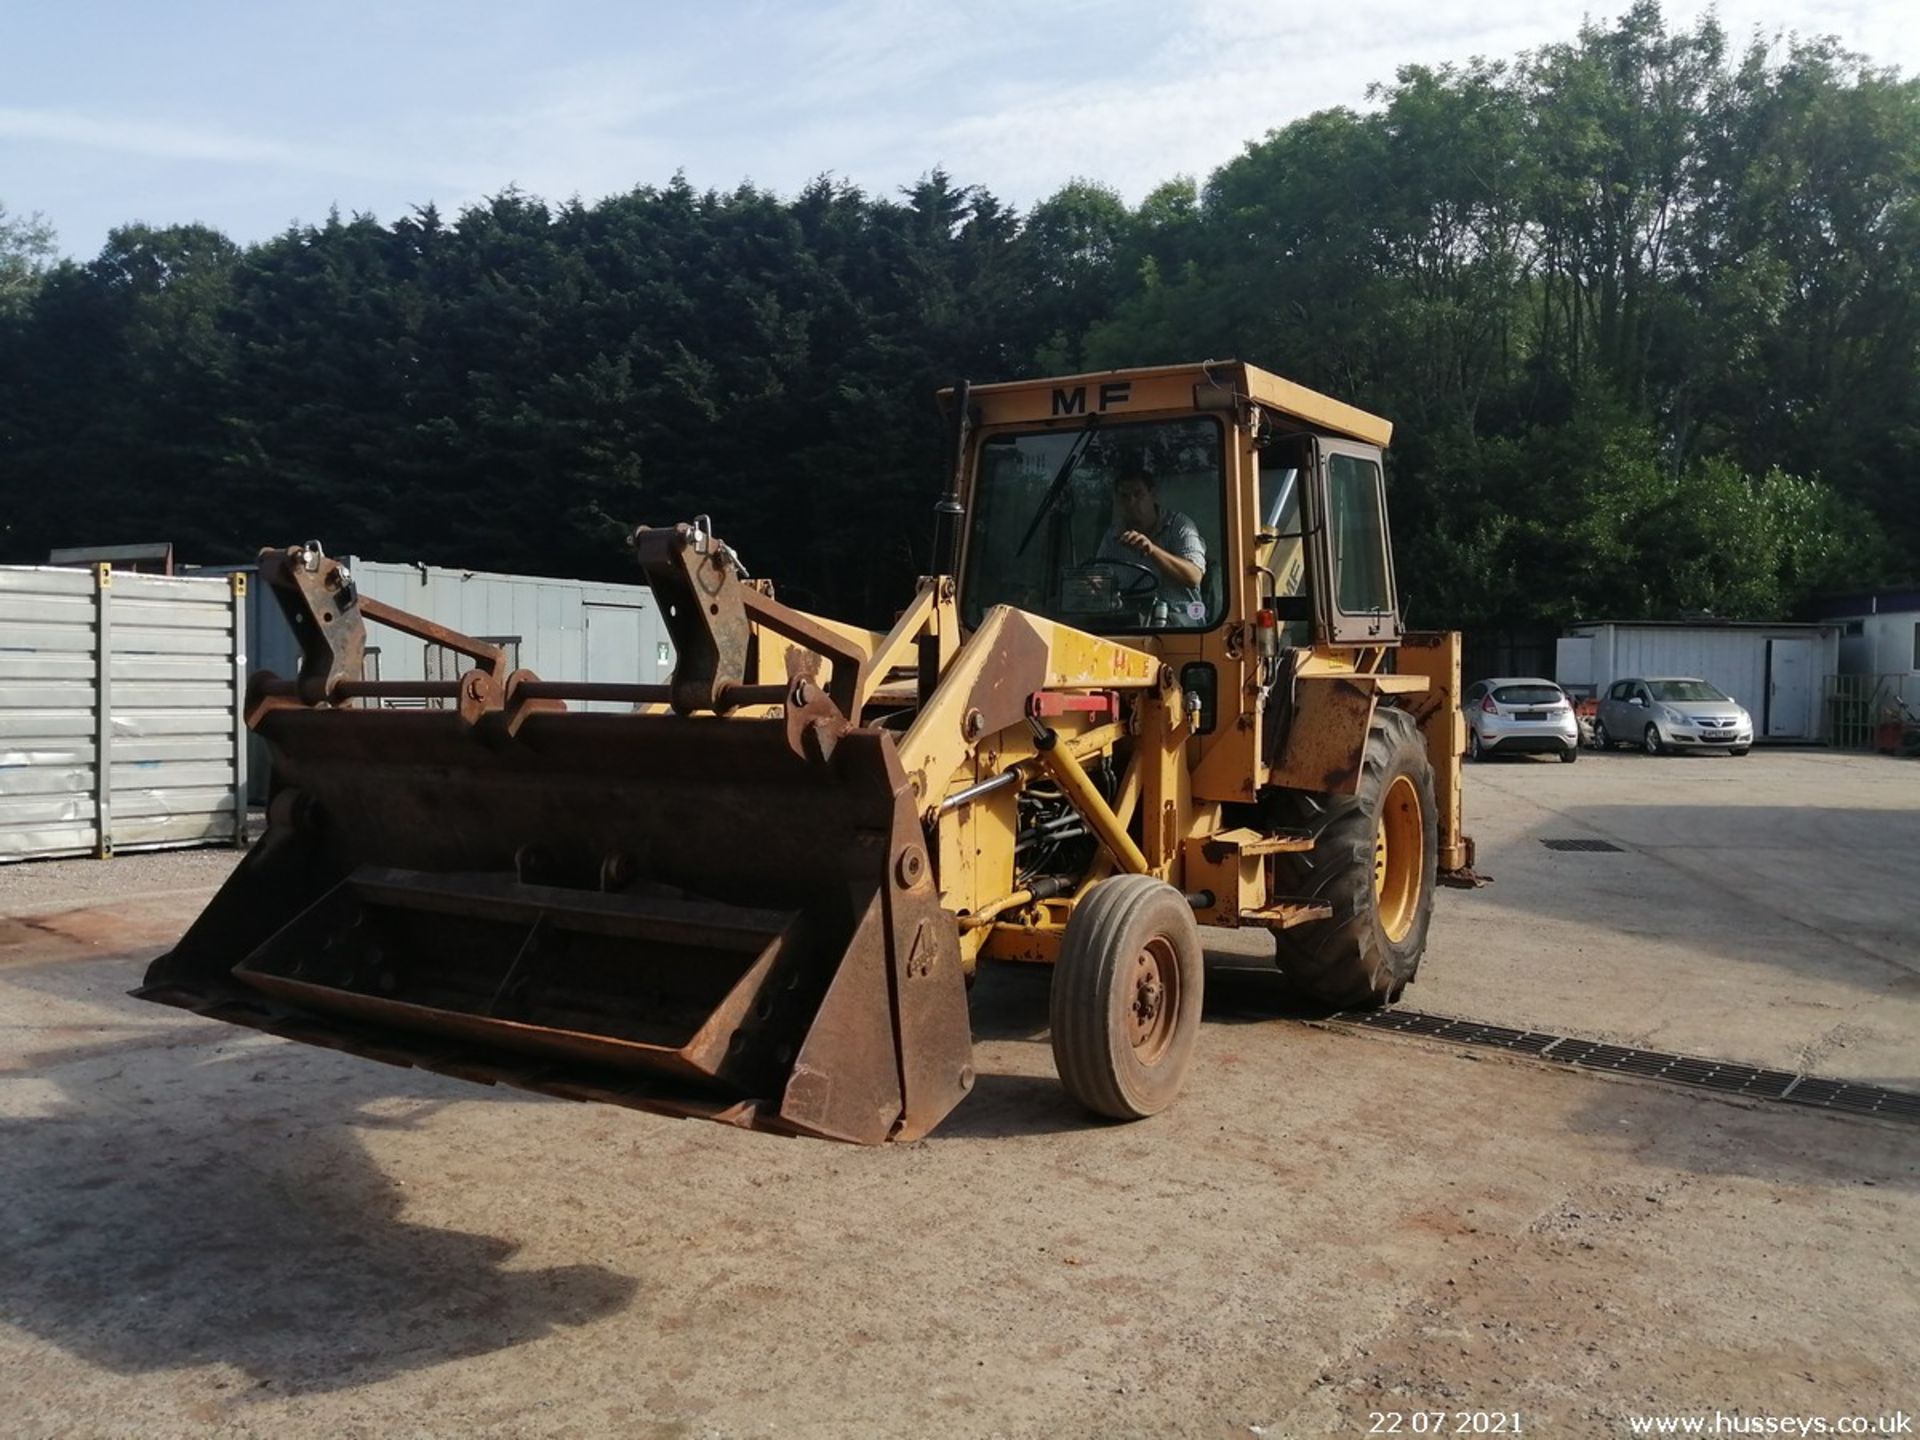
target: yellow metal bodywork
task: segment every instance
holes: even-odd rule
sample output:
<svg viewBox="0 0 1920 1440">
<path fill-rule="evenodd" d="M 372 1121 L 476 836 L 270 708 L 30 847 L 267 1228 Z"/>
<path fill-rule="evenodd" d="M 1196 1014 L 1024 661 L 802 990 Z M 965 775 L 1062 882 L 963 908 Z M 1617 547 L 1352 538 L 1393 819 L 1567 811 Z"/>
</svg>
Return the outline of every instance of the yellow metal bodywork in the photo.
<svg viewBox="0 0 1920 1440">
<path fill-rule="evenodd" d="M 1290 679 L 1294 709 L 1284 743 L 1268 754 L 1254 617 L 1263 593 L 1295 593 L 1307 565 L 1303 537 L 1260 534 L 1256 501 L 1262 439 L 1275 429 L 1384 447 L 1393 434 L 1390 422 L 1249 365 L 1227 363 L 1124 370 L 970 388 L 973 447 L 963 465 L 969 476 L 982 438 L 1011 428 L 1082 427 L 1092 416 L 1162 418 L 1214 412 L 1225 426 L 1224 619 L 1210 631 L 1167 630 L 1110 639 L 1010 607 L 994 607 L 970 633 L 959 620 L 955 580 L 929 577 L 886 634 L 834 626 L 865 658 L 855 724 L 895 707 L 909 717 L 896 742 L 929 834 L 942 907 L 955 917 L 963 962 L 970 972 L 979 957 L 1051 962 L 1078 895 L 1115 870 L 1144 870 L 1188 892 L 1206 924 L 1270 923 L 1269 856 L 1311 844 L 1248 828 L 1249 807 L 1270 786 L 1346 795 L 1357 786 L 1373 710 L 1385 700 L 1411 712 L 1422 730 L 1435 777 L 1441 868 L 1464 868 L 1472 858 L 1460 817 L 1459 643 L 1456 635 L 1409 635 L 1400 644 L 1295 649 Z M 1042 779 L 1059 785 L 1103 842 L 1073 893 L 1040 896 L 1016 887 L 1020 789 Z M 1125 722 L 1072 712 L 1045 721 L 1058 743 L 1046 754 L 1028 717 L 1030 698 L 1038 692 L 1124 696 Z M 1205 735 L 1193 730 L 1176 677 L 1195 660 L 1215 667 L 1216 722 Z M 764 681 L 785 678 L 784 646 L 764 646 L 757 671 Z M 942 802 L 1011 771 L 1019 780 L 950 809 Z M 1120 776 L 1111 806 L 1085 772 L 1104 761 Z M 922 695 L 915 680 L 930 664 L 939 682 Z"/>
<path fill-rule="evenodd" d="M 1390 443 L 1393 427 L 1389 421 L 1240 361 L 1092 372 L 1043 380 L 972 386 L 969 393 L 986 426 L 1086 418 L 1090 415 L 1136 415 L 1146 413 L 1186 413 L 1220 406 L 1220 402 L 1242 397 L 1300 424 L 1303 428 L 1383 447 Z"/>
<path fill-rule="evenodd" d="M 1405 634 L 1394 660 L 1402 678 L 1419 677 L 1425 684 L 1409 704 L 1422 733 L 1433 773 L 1439 824 L 1439 869 L 1444 872 L 1470 870 L 1474 859 L 1471 840 L 1463 833 L 1463 755 L 1466 748 L 1465 720 L 1459 703 L 1462 690 L 1460 635 L 1456 632 L 1412 632 Z"/>
</svg>

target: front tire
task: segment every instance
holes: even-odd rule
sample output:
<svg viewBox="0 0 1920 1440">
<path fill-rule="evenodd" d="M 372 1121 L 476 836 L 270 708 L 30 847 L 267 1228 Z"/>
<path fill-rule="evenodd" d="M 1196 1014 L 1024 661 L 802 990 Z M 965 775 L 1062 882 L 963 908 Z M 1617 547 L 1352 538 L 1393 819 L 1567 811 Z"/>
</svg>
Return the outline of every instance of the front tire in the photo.
<svg viewBox="0 0 1920 1440">
<path fill-rule="evenodd" d="M 1418 727 L 1406 712 L 1377 707 L 1369 730 L 1358 789 L 1351 797 L 1288 791 L 1276 795 L 1277 824 L 1308 829 L 1317 839 L 1313 851 L 1274 857 L 1278 893 L 1328 901 L 1332 916 L 1278 932 L 1276 954 L 1290 989 L 1317 1002 L 1344 1007 L 1377 1007 L 1394 1001 L 1414 978 L 1426 945 L 1437 873 L 1438 825 L 1432 773 Z"/>
<path fill-rule="evenodd" d="M 1180 892 L 1153 876 L 1128 874 L 1101 881 L 1073 908 L 1052 978 L 1050 1006 L 1051 1040 L 1057 1071 L 1066 1090 L 1091 1111 L 1116 1119 L 1140 1119 L 1166 1108 L 1178 1095 L 1195 1048 L 1203 1001 L 1204 965 L 1198 930 L 1190 905 Z"/>
<path fill-rule="evenodd" d="M 1729 754 L 1736 757 L 1748 755 L 1750 747 L 1739 747 L 1729 749 Z"/>
<path fill-rule="evenodd" d="M 1649 756 L 1659 756 L 1666 753 L 1666 747 L 1661 740 L 1657 726 L 1650 722 L 1646 726 L 1643 732 L 1642 743 L 1643 752 Z"/>
</svg>

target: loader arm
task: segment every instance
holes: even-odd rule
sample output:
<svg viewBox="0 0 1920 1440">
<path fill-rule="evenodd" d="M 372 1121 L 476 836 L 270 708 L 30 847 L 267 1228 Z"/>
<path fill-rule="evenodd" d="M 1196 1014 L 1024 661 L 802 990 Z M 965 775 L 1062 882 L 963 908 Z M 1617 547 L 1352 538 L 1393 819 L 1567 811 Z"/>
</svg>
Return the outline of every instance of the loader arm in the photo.
<svg viewBox="0 0 1920 1440">
<path fill-rule="evenodd" d="M 942 799 L 956 782 L 987 778 L 968 773 L 983 744 L 1027 721 L 1032 696 L 1049 691 L 1105 690 L 1156 691 L 1163 685 L 1162 662 L 1149 653 L 1001 605 L 992 609 L 941 674 L 937 689 L 921 709 L 900 743 L 903 764 L 924 795 Z"/>
</svg>

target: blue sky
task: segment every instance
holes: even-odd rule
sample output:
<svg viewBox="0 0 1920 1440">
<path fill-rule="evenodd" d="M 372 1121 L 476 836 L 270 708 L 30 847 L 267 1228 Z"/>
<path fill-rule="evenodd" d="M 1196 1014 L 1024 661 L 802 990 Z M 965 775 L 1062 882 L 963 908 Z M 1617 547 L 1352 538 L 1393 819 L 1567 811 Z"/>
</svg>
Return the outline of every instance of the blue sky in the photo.
<svg viewBox="0 0 1920 1440">
<path fill-rule="evenodd" d="M 204 221 L 248 242 L 338 208 L 391 219 L 430 199 L 450 210 L 512 184 L 551 198 L 596 197 L 685 173 L 701 188 L 750 181 L 786 194 L 827 171 L 885 193 L 937 166 L 1025 207 L 1076 175 L 1103 180 L 1132 200 L 1176 173 L 1202 176 L 1268 130 L 1327 104 L 1362 104 L 1366 87 L 1404 63 L 1502 55 L 1571 35 L 1584 13 L 1610 17 L 1622 7 L 1538 0 L 1344 0 L 1336 5 L 1174 0 L 998 0 L 649 3 L 575 0 L 549 4 L 171 1 L 167 4 L 13 0 L 0 22 L 0 200 L 12 213 L 44 212 L 69 254 L 95 254 L 112 224 Z M 1832 33 L 1881 62 L 1920 73 L 1920 29 L 1910 22 L 1913 0 L 1721 0 L 1727 29 Z M 1670 22 L 1690 21 L 1700 4 L 1668 0 Z"/>
</svg>

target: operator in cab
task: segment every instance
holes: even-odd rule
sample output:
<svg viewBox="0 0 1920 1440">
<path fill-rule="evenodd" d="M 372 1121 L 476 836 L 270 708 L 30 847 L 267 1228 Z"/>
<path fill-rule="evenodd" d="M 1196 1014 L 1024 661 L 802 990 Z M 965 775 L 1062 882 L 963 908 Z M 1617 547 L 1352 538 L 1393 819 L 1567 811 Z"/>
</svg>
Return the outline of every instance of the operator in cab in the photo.
<svg viewBox="0 0 1920 1440">
<path fill-rule="evenodd" d="M 1160 503 L 1152 473 L 1136 465 L 1119 472 L 1114 483 L 1114 524 L 1101 541 L 1094 560 L 1146 568 L 1158 578 L 1153 600 L 1166 606 L 1167 624 L 1196 624 L 1206 616 L 1201 591 L 1207 560 L 1205 543 L 1193 519 Z"/>
</svg>

